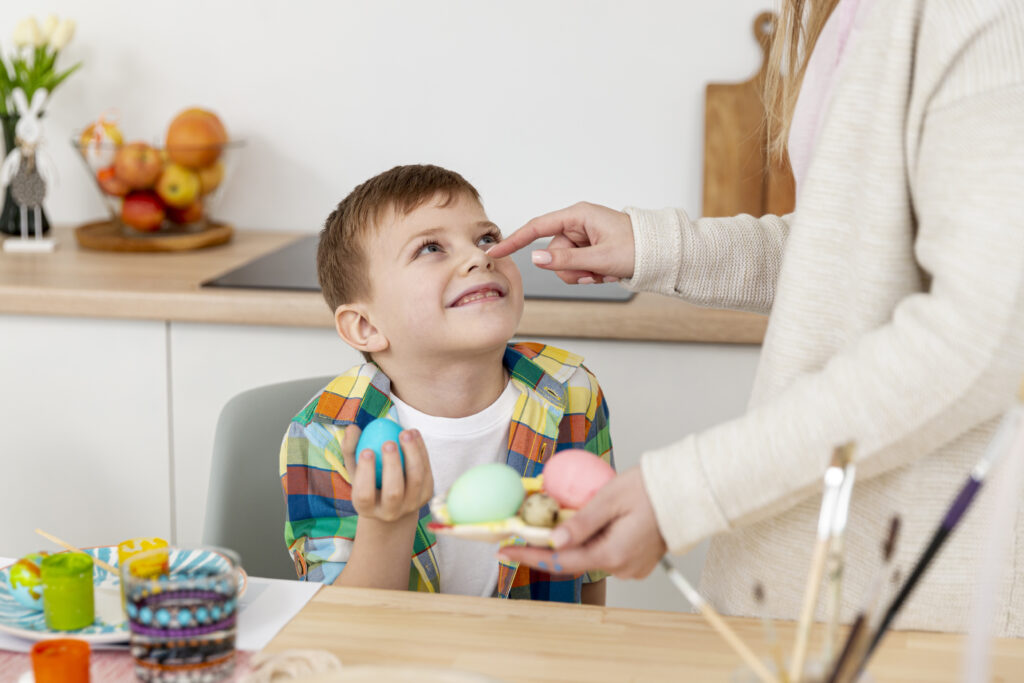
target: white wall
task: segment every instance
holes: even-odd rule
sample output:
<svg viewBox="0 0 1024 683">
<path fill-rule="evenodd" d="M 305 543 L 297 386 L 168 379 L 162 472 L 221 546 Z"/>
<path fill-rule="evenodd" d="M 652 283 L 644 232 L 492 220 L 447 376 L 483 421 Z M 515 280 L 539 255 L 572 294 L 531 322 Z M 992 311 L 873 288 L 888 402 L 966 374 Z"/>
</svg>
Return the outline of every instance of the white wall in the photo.
<svg viewBox="0 0 1024 683">
<path fill-rule="evenodd" d="M 704 85 L 709 81 L 743 81 L 759 68 L 760 54 L 749 29 L 755 15 L 773 0 L 698 2 L 691 0 L 522 0 L 497 2 L 473 0 L 301 2 L 182 0 L 169 4 L 128 0 L 26 0 L 0 3 L 0 46 L 10 49 L 9 35 L 20 16 L 53 12 L 78 20 L 78 32 L 60 63 L 84 62 L 83 68 L 58 89 L 45 118 L 49 147 L 61 176 L 47 203 L 52 220 L 68 224 L 102 216 L 104 209 L 68 141 L 72 132 L 109 107 L 119 108 L 126 136 L 158 141 L 175 112 L 197 103 L 220 112 L 232 135 L 248 141 L 220 207 L 219 215 L 243 227 L 314 231 L 329 211 L 356 183 L 397 163 L 433 162 L 458 170 L 480 189 L 492 219 L 508 231 L 534 215 L 583 199 L 617 206 L 680 206 L 698 211 L 701 186 Z"/>
</svg>

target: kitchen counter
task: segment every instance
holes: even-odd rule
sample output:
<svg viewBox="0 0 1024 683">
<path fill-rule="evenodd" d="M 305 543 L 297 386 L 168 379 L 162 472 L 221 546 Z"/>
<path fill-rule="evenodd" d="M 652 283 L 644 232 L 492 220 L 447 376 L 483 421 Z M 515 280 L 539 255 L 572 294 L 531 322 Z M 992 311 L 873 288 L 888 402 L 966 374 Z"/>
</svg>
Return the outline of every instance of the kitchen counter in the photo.
<svg viewBox="0 0 1024 683">
<path fill-rule="evenodd" d="M 246 289 L 201 288 L 200 283 L 284 246 L 303 236 L 299 233 L 239 230 L 227 245 L 179 253 L 121 253 L 94 251 L 78 247 L 71 228 L 57 228 L 53 231 L 58 245 L 56 252 L 45 254 L 0 253 L 0 313 L 306 327 L 333 327 L 333 319 L 319 293 Z M 703 308 L 658 295 L 641 293 L 627 303 L 528 299 L 517 335 L 524 336 L 565 337 L 659 341 L 760 344 L 768 318 L 756 314 Z"/>
</svg>

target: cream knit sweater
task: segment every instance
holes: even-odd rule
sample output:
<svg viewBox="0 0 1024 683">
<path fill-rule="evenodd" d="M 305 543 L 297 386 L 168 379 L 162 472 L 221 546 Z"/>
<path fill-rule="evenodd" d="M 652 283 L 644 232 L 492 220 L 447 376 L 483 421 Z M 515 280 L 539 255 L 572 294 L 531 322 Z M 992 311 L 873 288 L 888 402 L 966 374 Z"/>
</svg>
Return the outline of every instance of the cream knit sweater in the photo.
<svg viewBox="0 0 1024 683">
<path fill-rule="evenodd" d="M 708 599 L 726 613 L 753 614 L 752 586 L 763 581 L 772 613 L 795 618 L 800 605 L 814 537 L 823 473 L 835 444 L 857 440 L 857 479 L 846 537 L 847 561 L 842 617 L 849 621 L 868 586 L 890 514 L 901 513 L 904 527 L 895 562 L 907 572 L 991 436 L 1024 374 L 1024 0 L 879 0 L 862 12 L 851 34 L 793 215 L 693 220 L 680 210 L 630 210 L 636 242 L 635 275 L 627 287 L 677 296 L 699 304 L 772 313 L 748 412 L 741 417 L 642 456 L 641 467 L 662 533 L 674 553 L 714 535 L 701 584 Z M 903 611 L 896 627 L 935 630 L 965 629 L 990 498 L 984 490 Z M 998 635 L 1024 635 L 1024 506 L 1018 515 L 999 603 Z"/>
</svg>

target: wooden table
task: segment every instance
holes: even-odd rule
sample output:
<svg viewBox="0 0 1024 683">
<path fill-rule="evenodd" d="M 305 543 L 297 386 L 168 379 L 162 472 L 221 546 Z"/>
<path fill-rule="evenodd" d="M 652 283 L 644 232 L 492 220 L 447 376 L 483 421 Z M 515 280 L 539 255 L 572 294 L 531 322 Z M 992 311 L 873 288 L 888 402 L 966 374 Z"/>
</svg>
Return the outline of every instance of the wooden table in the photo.
<svg viewBox="0 0 1024 683">
<path fill-rule="evenodd" d="M 267 653 L 296 648 L 330 650 L 347 666 L 369 665 L 420 666 L 474 671 L 509 680 L 539 680 L 620 681 L 633 680 L 726 681 L 742 662 L 698 615 L 615 608 L 602 608 L 326 586 L 266 648 Z M 959 681 L 962 635 L 893 631 L 873 658 L 870 670 L 877 682 Z M 1024 640 L 1000 639 L 994 647 L 993 681 L 1024 681 Z M 755 651 L 767 655 L 759 620 L 730 618 L 729 623 Z M 792 624 L 777 623 L 782 642 L 791 643 Z"/>
<path fill-rule="evenodd" d="M 17 254 L 0 252 L 0 314 L 50 315 L 333 328 L 333 318 L 319 292 L 246 289 L 202 288 L 201 283 L 287 245 L 305 235 L 292 232 L 238 230 L 229 244 L 186 252 L 160 253 L 126 253 L 94 251 L 77 246 L 71 228 L 59 227 L 52 231 L 59 247 L 53 254 Z M 760 344 L 766 327 L 767 317 L 750 313 L 702 308 L 668 297 L 643 292 L 628 302 L 575 301 L 527 299 L 517 336 L 525 336 Z"/>
</svg>

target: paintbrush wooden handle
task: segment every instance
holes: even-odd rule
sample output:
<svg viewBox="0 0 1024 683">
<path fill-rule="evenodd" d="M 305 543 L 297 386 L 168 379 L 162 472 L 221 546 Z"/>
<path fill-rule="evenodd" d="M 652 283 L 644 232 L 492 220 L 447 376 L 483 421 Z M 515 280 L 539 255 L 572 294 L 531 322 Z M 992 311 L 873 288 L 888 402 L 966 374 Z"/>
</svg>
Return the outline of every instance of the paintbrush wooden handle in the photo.
<svg viewBox="0 0 1024 683">
<path fill-rule="evenodd" d="M 57 545 L 62 547 L 66 550 L 86 554 L 80 549 L 71 545 L 60 539 L 37 528 L 35 532 L 45 538 Z M 117 568 L 96 557 L 91 556 L 95 564 L 116 576 L 121 576 Z"/>
<path fill-rule="evenodd" d="M 806 657 L 810 629 L 819 592 L 828 546 L 827 539 L 817 541 L 813 554 L 800 617 L 797 628 L 793 653 L 790 664 L 789 677 L 795 681 L 801 680 Z"/>
<path fill-rule="evenodd" d="M 701 602 L 700 611 L 708 622 L 719 634 L 741 657 L 759 678 L 765 683 L 778 683 L 778 679 L 771 673 L 760 659 L 746 645 L 739 637 L 725 622 L 717 612 L 707 602 Z"/>
</svg>

